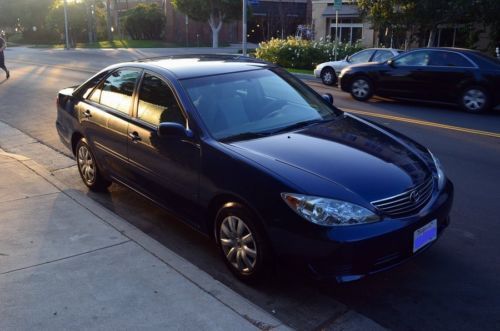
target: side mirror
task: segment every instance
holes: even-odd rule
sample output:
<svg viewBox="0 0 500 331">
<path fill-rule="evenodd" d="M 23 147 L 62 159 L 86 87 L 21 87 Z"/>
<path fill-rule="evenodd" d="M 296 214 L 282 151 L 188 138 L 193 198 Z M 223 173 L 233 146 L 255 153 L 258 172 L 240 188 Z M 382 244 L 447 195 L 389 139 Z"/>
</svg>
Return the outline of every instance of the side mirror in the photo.
<svg viewBox="0 0 500 331">
<path fill-rule="evenodd" d="M 392 59 L 388 59 L 390 60 L 387 60 L 387 64 L 392 67 L 395 67 L 395 64 L 393 60 Z"/>
<path fill-rule="evenodd" d="M 327 101 L 329 103 L 333 105 L 334 101 L 334 98 L 332 94 L 328 93 L 327 93 L 323 95 L 322 94 L 323 99 Z"/>
<path fill-rule="evenodd" d="M 163 138 L 164 137 L 168 137 L 189 138 L 193 137 L 193 133 L 191 130 L 187 129 L 182 125 L 178 123 L 170 122 L 164 122 L 159 124 L 157 132 L 158 136 Z"/>
<path fill-rule="evenodd" d="M 350 57 L 347 55 L 345 58 L 346 63 L 347 62 L 350 62 Z"/>
</svg>

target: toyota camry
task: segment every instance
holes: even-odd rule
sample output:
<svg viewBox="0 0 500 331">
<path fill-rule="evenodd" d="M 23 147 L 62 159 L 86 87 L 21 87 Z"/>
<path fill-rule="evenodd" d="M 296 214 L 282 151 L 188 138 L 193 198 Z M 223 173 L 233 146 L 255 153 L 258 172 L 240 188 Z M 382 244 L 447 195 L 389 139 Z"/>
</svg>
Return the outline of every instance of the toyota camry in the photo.
<svg viewBox="0 0 500 331">
<path fill-rule="evenodd" d="M 393 267 L 425 250 L 439 238 L 448 224 L 454 186 L 447 178 L 439 161 L 428 149 L 401 134 L 335 108 L 331 95 L 321 96 L 295 77 L 275 65 L 237 56 L 198 56 L 194 57 L 154 59 L 111 65 L 79 86 L 60 90 L 57 101 L 57 127 L 61 140 L 74 153 L 82 180 L 90 190 L 104 190 L 114 181 L 147 197 L 215 241 L 228 268 L 241 280 L 250 282 L 263 279 L 277 262 L 290 262 L 320 278 L 350 281 Z"/>
</svg>

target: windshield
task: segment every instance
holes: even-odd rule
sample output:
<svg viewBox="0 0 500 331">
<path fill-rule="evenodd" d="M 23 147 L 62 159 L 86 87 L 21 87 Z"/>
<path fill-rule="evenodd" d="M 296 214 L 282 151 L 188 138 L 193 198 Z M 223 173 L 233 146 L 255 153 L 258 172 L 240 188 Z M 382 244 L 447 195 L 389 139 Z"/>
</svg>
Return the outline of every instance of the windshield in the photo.
<svg viewBox="0 0 500 331">
<path fill-rule="evenodd" d="M 252 134 L 261 136 L 285 130 L 298 128 L 301 124 L 305 125 L 331 119 L 336 117 L 335 109 L 327 103 L 314 92 L 308 89 L 293 79 L 268 69 L 250 71 L 182 80 L 182 84 L 188 93 L 193 103 L 210 133 L 216 139 L 221 140 L 231 137 L 251 138 Z"/>
</svg>

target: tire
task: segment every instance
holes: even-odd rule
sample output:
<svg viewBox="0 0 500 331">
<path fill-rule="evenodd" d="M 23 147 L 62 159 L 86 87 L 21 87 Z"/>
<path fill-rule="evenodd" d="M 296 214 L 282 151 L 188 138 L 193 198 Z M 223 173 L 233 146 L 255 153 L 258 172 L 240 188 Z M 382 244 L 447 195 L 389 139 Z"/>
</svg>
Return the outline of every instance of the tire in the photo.
<svg viewBox="0 0 500 331">
<path fill-rule="evenodd" d="M 77 166 L 82 180 L 87 187 L 92 191 L 101 192 L 107 189 L 111 184 L 111 182 L 103 178 L 99 169 L 97 165 L 96 160 L 85 138 L 81 138 L 78 142 L 75 149 L 75 155 L 77 162 Z"/>
<path fill-rule="evenodd" d="M 359 77 L 354 77 L 351 84 L 350 89 L 351 96 L 355 99 L 359 101 L 366 101 L 372 97 L 373 93 L 373 88 L 371 83 L 369 79 L 365 77 L 361 76 L 357 76 Z"/>
<path fill-rule="evenodd" d="M 247 283 L 254 284 L 263 281 L 270 274 L 271 268 L 272 254 L 267 239 L 264 234 L 264 231 L 251 212 L 245 207 L 239 204 L 229 203 L 220 209 L 216 216 L 215 227 L 215 238 L 219 247 L 220 252 L 226 265 L 234 275 L 242 281 Z"/>
<path fill-rule="evenodd" d="M 320 77 L 321 77 L 323 84 L 331 86 L 337 83 L 337 77 L 335 71 L 331 68 L 329 67 L 322 69 L 321 73 Z"/>
<path fill-rule="evenodd" d="M 460 100 L 459 101 L 461 108 L 470 113 L 481 113 L 485 112 L 490 109 L 490 99 L 489 95 L 487 91 L 481 87 L 477 86 L 471 86 L 466 88 L 465 88 L 460 96 Z"/>
</svg>

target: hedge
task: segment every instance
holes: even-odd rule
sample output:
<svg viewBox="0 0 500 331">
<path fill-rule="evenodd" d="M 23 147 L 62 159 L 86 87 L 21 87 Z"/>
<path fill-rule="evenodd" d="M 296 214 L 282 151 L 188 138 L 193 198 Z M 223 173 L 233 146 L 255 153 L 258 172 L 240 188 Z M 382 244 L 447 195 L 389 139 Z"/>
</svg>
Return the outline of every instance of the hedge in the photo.
<svg viewBox="0 0 500 331">
<path fill-rule="evenodd" d="M 358 44 L 351 45 L 347 44 L 339 44 L 336 49 L 335 43 L 327 41 L 319 41 L 303 40 L 292 37 L 285 39 L 276 39 L 274 38 L 269 41 L 260 43 L 255 55 L 256 57 L 288 68 L 311 69 L 320 63 L 330 61 L 335 59 L 335 51 L 337 51 L 337 61 L 362 49 L 362 47 Z"/>
</svg>

